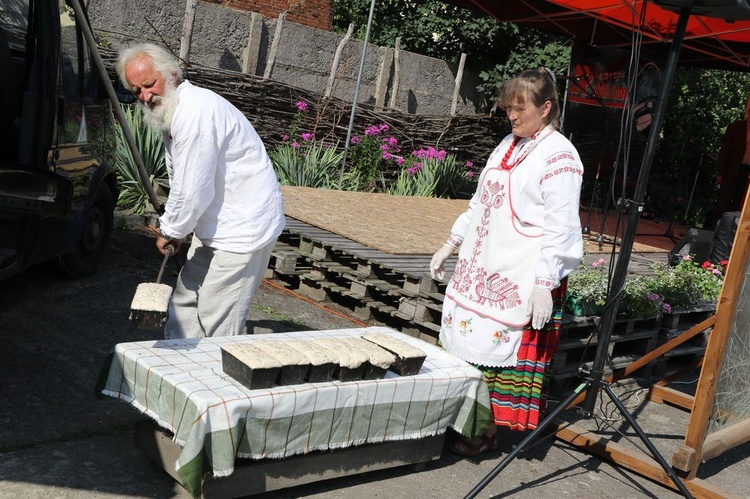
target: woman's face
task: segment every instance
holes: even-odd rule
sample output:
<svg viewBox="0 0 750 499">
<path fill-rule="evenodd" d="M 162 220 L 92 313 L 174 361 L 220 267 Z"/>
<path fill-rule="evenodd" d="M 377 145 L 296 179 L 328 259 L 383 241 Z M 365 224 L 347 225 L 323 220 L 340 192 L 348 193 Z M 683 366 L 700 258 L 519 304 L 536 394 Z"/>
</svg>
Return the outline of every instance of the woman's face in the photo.
<svg viewBox="0 0 750 499">
<path fill-rule="evenodd" d="M 535 106 L 532 100 L 528 97 L 522 101 L 520 98 L 515 99 L 514 104 L 507 106 L 505 110 L 512 127 L 512 132 L 517 136 L 524 138 L 530 137 L 542 129 L 547 123 L 547 117 L 551 108 L 551 103 L 548 99 L 542 106 Z"/>
</svg>

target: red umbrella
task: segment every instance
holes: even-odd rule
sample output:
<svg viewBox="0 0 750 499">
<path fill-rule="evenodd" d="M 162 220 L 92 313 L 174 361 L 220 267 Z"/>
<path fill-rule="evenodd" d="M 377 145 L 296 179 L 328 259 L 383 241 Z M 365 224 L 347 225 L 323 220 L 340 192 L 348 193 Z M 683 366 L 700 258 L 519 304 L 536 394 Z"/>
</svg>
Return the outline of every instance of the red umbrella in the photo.
<svg viewBox="0 0 750 499">
<path fill-rule="evenodd" d="M 697 3 L 690 0 L 652 1 L 638 0 L 456 0 L 452 3 L 482 11 L 501 21 L 507 21 L 566 36 L 585 44 L 606 48 L 628 48 L 632 45 L 634 27 L 642 26 L 642 60 L 662 63 L 666 58 L 677 26 L 678 14 L 668 8 L 677 8 Z M 745 0 L 706 0 L 701 7 L 693 7 L 685 31 L 679 63 L 709 68 L 745 71 L 750 71 L 750 8 Z"/>
</svg>

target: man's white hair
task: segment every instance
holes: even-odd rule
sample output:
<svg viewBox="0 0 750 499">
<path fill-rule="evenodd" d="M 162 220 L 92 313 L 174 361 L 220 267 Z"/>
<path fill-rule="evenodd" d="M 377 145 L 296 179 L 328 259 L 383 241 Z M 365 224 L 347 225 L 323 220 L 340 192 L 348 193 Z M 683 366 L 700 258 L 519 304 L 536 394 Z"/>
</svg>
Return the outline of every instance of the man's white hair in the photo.
<svg viewBox="0 0 750 499">
<path fill-rule="evenodd" d="M 116 68 L 118 76 L 125 87 L 130 88 L 125 77 L 125 68 L 130 61 L 145 56 L 151 60 L 154 69 L 168 78 L 172 75 L 175 75 L 178 85 L 182 80 L 182 71 L 179 65 L 178 59 L 165 49 L 152 43 L 140 43 L 125 48 L 120 51 L 116 64 Z"/>
</svg>

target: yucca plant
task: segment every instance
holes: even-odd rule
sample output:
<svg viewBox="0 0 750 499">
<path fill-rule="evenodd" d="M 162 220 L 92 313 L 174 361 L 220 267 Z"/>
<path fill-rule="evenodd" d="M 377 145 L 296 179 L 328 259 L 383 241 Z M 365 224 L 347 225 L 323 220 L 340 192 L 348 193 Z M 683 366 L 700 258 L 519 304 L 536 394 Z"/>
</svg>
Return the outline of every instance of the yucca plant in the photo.
<svg viewBox="0 0 750 499">
<path fill-rule="evenodd" d="M 434 165 L 428 165 L 426 160 L 421 169 L 415 171 L 405 168 L 401 170 L 395 180 L 389 185 L 385 185 L 385 178 L 380 178 L 383 185 L 383 192 L 392 195 L 409 196 L 432 197 L 438 181 L 434 174 Z"/>
<path fill-rule="evenodd" d="M 153 187 L 156 180 L 168 178 L 165 157 L 165 147 L 160 132 L 152 129 L 142 121 L 142 114 L 139 106 L 122 106 L 129 127 L 134 136 L 135 142 L 149 176 L 148 180 Z M 146 212 L 150 202 L 147 191 L 143 184 L 138 168 L 125 138 L 124 132 L 119 124 L 116 128 L 117 140 L 117 159 L 118 181 L 122 190 L 118 202 L 118 207 L 140 214 Z"/>
<path fill-rule="evenodd" d="M 268 153 L 276 172 L 279 181 L 282 185 L 301 186 L 320 188 L 332 188 L 338 180 L 338 169 L 343 157 L 343 152 L 338 152 L 336 145 L 325 144 L 321 141 L 308 141 L 301 144 L 296 143 L 290 144 L 285 143 L 277 146 Z"/>
</svg>

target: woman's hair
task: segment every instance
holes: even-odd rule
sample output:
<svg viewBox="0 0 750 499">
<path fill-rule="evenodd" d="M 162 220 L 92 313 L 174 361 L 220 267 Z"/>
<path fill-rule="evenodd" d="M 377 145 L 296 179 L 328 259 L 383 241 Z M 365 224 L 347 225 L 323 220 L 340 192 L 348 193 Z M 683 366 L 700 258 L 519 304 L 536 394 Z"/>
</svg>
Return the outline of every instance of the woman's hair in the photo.
<svg viewBox="0 0 750 499">
<path fill-rule="evenodd" d="M 120 51 L 116 64 L 116 70 L 121 81 L 127 88 L 128 84 L 125 78 L 125 67 L 132 60 L 145 56 L 151 60 L 154 69 L 162 74 L 167 78 L 172 75 L 175 75 L 178 83 L 182 81 L 182 72 L 177 59 L 171 53 L 159 46 L 151 43 L 142 43 L 130 46 Z"/>
<path fill-rule="evenodd" d="M 560 109 L 558 93 L 554 73 L 546 67 L 525 71 L 504 83 L 500 88 L 497 103 L 499 107 L 503 109 L 517 103 L 525 103 L 528 98 L 536 107 L 541 107 L 548 99 L 551 103 L 550 111 L 547 117 L 547 124 L 551 124 L 558 129 L 560 125 Z"/>
</svg>

